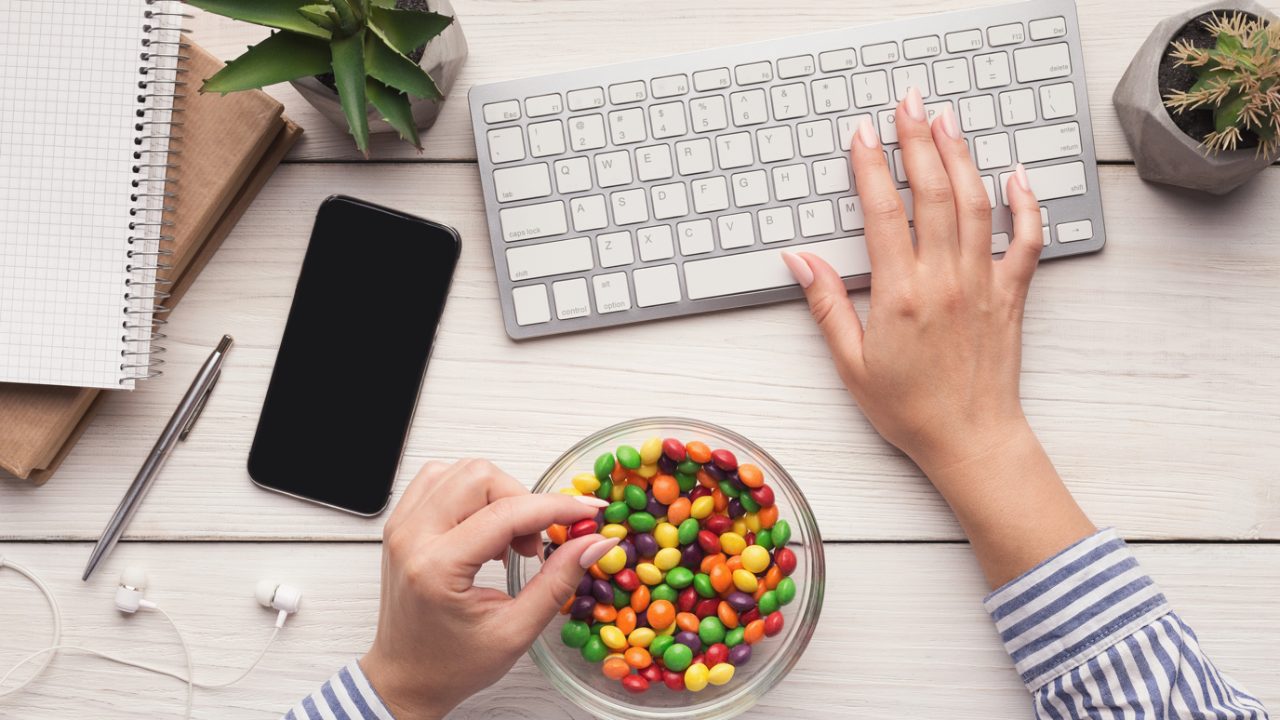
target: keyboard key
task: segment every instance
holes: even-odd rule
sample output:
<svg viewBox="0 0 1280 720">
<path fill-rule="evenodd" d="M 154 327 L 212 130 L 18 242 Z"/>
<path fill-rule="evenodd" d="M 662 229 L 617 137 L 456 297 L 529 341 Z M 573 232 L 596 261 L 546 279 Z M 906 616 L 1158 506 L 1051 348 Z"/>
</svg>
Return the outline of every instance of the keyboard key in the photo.
<svg viewBox="0 0 1280 720">
<path fill-rule="evenodd" d="M 746 85 L 757 84 L 771 81 L 773 78 L 773 72 L 772 63 L 767 61 L 763 61 L 754 63 L 739 65 L 734 68 L 735 72 L 735 77 L 739 85 Z"/>
<path fill-rule="evenodd" d="M 946 95 L 967 92 L 971 89 L 968 62 L 964 57 L 945 60 L 935 61 L 933 65 L 935 88 L 939 95 Z"/>
<path fill-rule="evenodd" d="M 883 43 L 863 46 L 861 49 L 862 63 L 867 66 L 893 63 L 898 61 L 899 57 L 898 47 L 896 42 Z"/>
<path fill-rule="evenodd" d="M 959 100 L 959 116 L 962 130 L 966 132 L 989 129 L 996 126 L 996 114 L 994 97 L 990 95 L 982 95 Z"/>
<path fill-rule="evenodd" d="M 712 171 L 711 141 L 702 137 L 701 139 L 687 140 L 676 143 L 677 164 L 681 175 L 690 175 Z"/>
<path fill-rule="evenodd" d="M 812 55 L 796 56 L 777 60 L 778 76 L 783 79 L 786 79 L 805 76 L 813 74 L 815 70 L 814 65 L 814 60 Z"/>
<path fill-rule="evenodd" d="M 911 60 L 925 58 L 935 56 L 941 53 L 941 40 L 937 35 L 908 39 L 903 42 L 903 54 L 906 59 Z"/>
<path fill-rule="evenodd" d="M 778 162 L 794 158 L 795 152 L 791 129 L 789 126 L 777 127 L 757 130 L 756 135 L 759 157 L 761 162 L 766 163 Z"/>
<path fill-rule="evenodd" d="M 502 101 L 504 102 L 490 103 L 483 106 L 483 111 L 486 123 L 499 123 L 518 119 L 521 117 L 520 108 L 520 103 L 516 100 Z"/>
<path fill-rule="evenodd" d="M 729 205 L 727 182 L 726 178 L 721 175 L 693 181 L 690 186 L 690 190 L 693 196 L 694 212 L 699 213 L 704 213 L 716 212 L 728 209 Z"/>
<path fill-rule="evenodd" d="M 605 98 L 603 88 L 599 87 L 593 87 L 584 89 L 572 90 L 567 93 L 568 104 L 570 111 L 579 111 L 598 108 L 604 106 Z"/>
<path fill-rule="evenodd" d="M 846 232 L 859 230 L 865 228 L 865 216 L 862 208 L 861 199 L 855 196 L 841 197 L 836 202 L 837 210 L 840 220 L 841 229 Z"/>
<path fill-rule="evenodd" d="M 647 262 L 672 258 L 674 254 L 671 226 L 667 225 L 661 225 L 637 230 L 637 242 L 641 261 Z"/>
<path fill-rule="evenodd" d="M 987 193 L 990 205 L 994 209 L 996 205 L 995 183 L 992 176 L 982 176 L 981 180 Z"/>
<path fill-rule="evenodd" d="M 855 68 L 857 65 L 855 49 L 849 48 L 844 48 L 820 53 L 819 60 L 821 71 L 827 73 L 832 73 Z"/>
<path fill-rule="evenodd" d="M 926 120 L 931 123 L 942 113 L 945 106 L 951 106 L 954 113 L 955 108 L 952 100 L 948 100 L 931 103 L 925 103 Z"/>
<path fill-rule="evenodd" d="M 1092 222 L 1088 220 L 1077 221 L 1059 224 L 1056 226 L 1059 242 L 1063 243 L 1067 243 L 1085 240 L 1093 238 Z"/>
<path fill-rule="evenodd" d="M 800 219 L 800 230 L 803 237 L 813 237 L 833 233 L 835 229 L 831 201 L 826 200 L 802 204 L 796 208 Z"/>
<path fill-rule="evenodd" d="M 976 84 L 979 89 L 986 89 L 1004 86 L 1011 83 L 1011 79 L 1008 56 L 1004 51 L 975 56 L 974 63 Z"/>
<path fill-rule="evenodd" d="M 731 85 L 731 80 L 729 72 L 727 68 L 718 68 L 714 69 L 701 71 L 693 73 L 693 78 L 695 90 L 699 92 L 705 92 L 727 88 Z"/>
<path fill-rule="evenodd" d="M 512 208 L 505 208 L 499 211 L 500 223 L 502 227 L 504 240 L 508 242 L 563 234 L 567 232 L 565 205 L 563 201 L 554 201 L 544 203 Z"/>
<path fill-rule="evenodd" d="M 635 150 L 636 173 L 639 180 L 643 182 L 669 178 L 673 175 L 673 170 L 670 146 L 664 144 L 644 147 Z"/>
<path fill-rule="evenodd" d="M 678 269 L 674 264 L 637 269 L 633 274 L 633 279 L 635 284 L 636 304 L 640 307 L 649 307 L 679 302 L 681 298 Z"/>
<path fill-rule="evenodd" d="M 1035 102 L 1035 93 L 1029 87 L 1017 90 L 1000 93 L 1000 103 L 1002 120 L 1003 124 L 1008 126 L 1029 123 L 1036 119 Z"/>
<path fill-rule="evenodd" d="M 570 144 L 574 150 L 581 151 L 602 148 L 607 144 L 603 115 L 597 114 L 570 118 L 569 130 Z"/>
<path fill-rule="evenodd" d="M 566 149 L 565 144 L 565 137 L 562 120 L 552 120 L 543 122 L 530 124 L 528 128 L 530 154 L 534 157 L 544 157 L 564 153 Z"/>
<path fill-rule="evenodd" d="M 630 232 L 622 231 L 620 232 L 604 233 L 597 236 L 596 242 L 600 266 L 605 269 L 634 263 L 634 259 Z"/>
<path fill-rule="evenodd" d="M 1031 187 L 1038 200 L 1042 202 L 1066 197 L 1083 195 L 1088 191 L 1083 162 L 1075 162 L 1061 165 L 1043 166 L 1026 169 Z M 1000 175 L 1000 187 L 1006 189 L 1003 204 L 1008 206 L 1007 183 L 1012 173 L 1007 172 Z"/>
<path fill-rule="evenodd" d="M 1083 152 L 1079 124 L 1075 122 L 1066 123 L 1016 131 L 1014 137 L 1019 162 L 1030 163 L 1079 155 Z"/>
<path fill-rule="evenodd" d="M 1005 252 L 1009 249 L 1010 240 L 1009 235 L 1005 233 L 999 233 L 991 235 L 991 254 L 1000 254 Z"/>
<path fill-rule="evenodd" d="M 684 183 L 669 183 L 650 187 L 651 202 L 654 218 L 659 220 L 684 216 L 688 214 L 688 200 Z"/>
<path fill-rule="evenodd" d="M 525 108 L 527 116 L 531 118 L 557 114 L 563 111 L 563 105 L 560 93 L 550 94 L 531 97 L 525 100 Z"/>
<path fill-rule="evenodd" d="M 958 53 L 981 49 L 983 46 L 982 31 L 976 29 L 949 33 L 945 35 L 947 50 L 950 53 Z"/>
<path fill-rule="evenodd" d="M 916 87 L 924 98 L 930 96 L 930 88 L 928 80 L 928 72 L 926 66 L 922 64 L 893 68 L 893 80 L 896 100 L 901 101 L 906 95 L 909 87 Z"/>
<path fill-rule="evenodd" d="M 1042 225 L 1047 227 L 1050 223 L 1049 218 L 1049 212 L 1047 207 L 1041 206 L 1040 210 Z"/>
<path fill-rule="evenodd" d="M 870 271 L 864 237 L 848 237 L 782 248 L 768 249 L 687 262 L 683 266 L 688 297 L 694 300 L 792 286 L 797 284 L 781 259 L 781 252 L 810 252 L 830 262 L 842 276 L 862 275 Z"/>
<path fill-rule="evenodd" d="M 730 134 L 717 136 L 716 141 L 717 159 L 720 169 L 731 169 L 748 166 L 754 164 L 751 136 L 749 132 L 739 132 Z"/>
<path fill-rule="evenodd" d="M 642 223 L 649 221 L 648 210 L 645 199 L 645 191 L 642 187 L 630 190 L 615 192 L 609 197 L 613 210 L 614 224 L 620 226 Z"/>
<path fill-rule="evenodd" d="M 973 145 L 973 154 L 979 170 L 983 170 L 1006 167 L 1012 164 L 1011 154 L 1008 133 L 996 133 L 990 135 L 975 137 Z"/>
<path fill-rule="evenodd" d="M 594 261 L 589 240 L 586 236 L 544 243 L 508 248 L 506 253 L 509 275 L 512 281 L 544 277 L 574 272 L 582 272 L 592 269 Z"/>
<path fill-rule="evenodd" d="M 1041 108 L 1044 119 L 1051 120 L 1075 115 L 1077 110 L 1074 84 L 1070 82 L 1042 86 L 1039 91 Z"/>
<path fill-rule="evenodd" d="M 834 153 L 833 132 L 831 121 L 827 119 L 822 119 L 799 124 L 797 128 L 800 154 L 805 157 Z"/>
<path fill-rule="evenodd" d="M 520 287 L 512 289 L 513 304 L 515 311 L 516 323 L 521 326 L 545 323 L 550 321 L 550 313 L 545 286 L 540 284 Z"/>
<path fill-rule="evenodd" d="M 734 174 L 731 179 L 734 195 L 734 204 L 738 207 L 747 207 L 766 203 L 769 199 L 768 190 L 767 173 L 762 170 Z"/>
<path fill-rule="evenodd" d="M 525 152 L 522 129 L 516 126 L 499 129 L 489 130 L 487 134 L 487 139 L 491 161 L 495 164 L 518 161 L 525 159 Z"/>
<path fill-rule="evenodd" d="M 590 314 L 590 303 L 586 278 L 576 278 L 557 282 L 552 285 L 556 309 L 557 318 L 563 320 L 586 316 Z"/>
<path fill-rule="evenodd" d="M 1047 225 L 1042 227 L 1042 241 L 1043 247 L 1048 247 L 1051 243 L 1051 233 L 1050 229 Z"/>
<path fill-rule="evenodd" d="M 1018 83 L 1028 83 L 1070 75 L 1071 71 L 1070 53 L 1066 42 L 1051 45 L 1022 48 L 1014 51 L 1014 61 Z"/>
<path fill-rule="evenodd" d="M 679 239 L 681 255 L 688 256 L 709 253 L 714 249 L 714 241 L 712 233 L 712 221 L 706 218 L 679 223 L 676 228 L 677 235 Z"/>
<path fill-rule="evenodd" d="M 650 106 L 649 110 L 650 122 L 654 139 L 663 139 L 685 135 L 688 130 L 686 120 L 684 102 L 672 102 Z"/>
<path fill-rule="evenodd" d="M 853 96 L 855 105 L 860 108 L 886 104 L 890 100 L 887 75 L 883 70 L 853 75 L 852 80 Z"/>
<path fill-rule="evenodd" d="M 745 212 L 731 215 L 722 216 L 717 219 L 717 225 L 721 247 L 726 250 L 747 247 L 755 243 L 755 236 L 750 213 Z"/>
<path fill-rule="evenodd" d="M 616 105 L 642 101 L 647 98 L 644 81 L 633 81 L 630 82 L 614 84 L 609 86 L 609 90 L 610 102 Z"/>
<path fill-rule="evenodd" d="M 795 229 L 793 219 L 793 209 L 789 206 L 782 206 L 777 208 L 764 209 L 757 212 L 757 219 L 760 231 L 761 242 L 766 244 L 791 240 L 795 238 Z"/>
<path fill-rule="evenodd" d="M 650 81 L 651 91 L 654 98 L 661 98 L 672 97 L 686 94 L 689 90 L 689 83 L 687 75 L 683 74 L 679 74 L 655 78 Z"/>
<path fill-rule="evenodd" d="M 775 196 L 777 200 L 782 201 L 791 200 L 804 197 L 810 194 L 807 166 L 803 164 L 773 167 L 772 174 Z"/>
<path fill-rule="evenodd" d="M 774 119 L 779 121 L 797 118 L 805 116 L 809 113 L 806 87 L 804 82 L 772 87 L 770 93 L 772 102 Z"/>
<path fill-rule="evenodd" d="M 908 179 L 905 167 L 903 154 L 901 149 L 894 149 L 892 153 L 892 166 L 895 179 L 900 183 L 907 183 Z"/>
<path fill-rule="evenodd" d="M 1057 17 L 1033 20 L 1029 24 L 1029 30 L 1031 39 L 1036 41 L 1061 37 L 1065 36 L 1067 31 L 1066 22 L 1064 17 Z"/>
<path fill-rule="evenodd" d="M 597 313 L 603 314 L 627 310 L 631 308 L 631 301 L 628 281 L 626 272 L 619 272 L 602 275 L 598 275 L 592 278 L 595 293 Z"/>
<path fill-rule="evenodd" d="M 850 190 L 851 177 L 847 158 L 837 157 L 818 161 L 813 164 L 814 190 L 818 195 L 840 192 L 846 192 Z"/>
<path fill-rule="evenodd" d="M 768 120 L 767 100 L 765 91 L 761 89 L 754 89 L 732 93 L 730 96 L 734 125 L 740 127 L 761 124 Z"/>
<path fill-rule="evenodd" d="M 847 110 L 849 106 L 849 90 L 843 78 L 830 78 L 812 81 L 811 85 L 813 100 L 814 111 L 818 114 L 832 113 Z"/>
<path fill-rule="evenodd" d="M 609 225 L 605 198 L 602 194 L 573 199 L 570 204 L 574 228 L 578 232 L 582 232 L 604 228 Z"/>
<path fill-rule="evenodd" d="M 562 195 L 572 194 L 589 190 L 592 186 L 590 163 L 586 157 L 576 157 L 555 162 L 554 171 L 556 176 L 557 190 Z"/>
<path fill-rule="evenodd" d="M 594 161 L 596 168 L 597 185 L 602 188 L 606 188 L 632 183 L 632 177 L 629 153 L 625 150 L 599 154 L 594 157 Z"/>
<path fill-rule="evenodd" d="M 496 197 L 500 203 L 512 202 L 551 195 L 551 186 L 548 165 L 542 162 L 541 164 L 496 169 L 493 174 Z"/>
<path fill-rule="evenodd" d="M 694 132 L 706 132 L 724 129 L 728 124 L 724 97 L 719 95 L 696 99 L 690 102 L 690 109 Z"/>
<path fill-rule="evenodd" d="M 896 109 L 881 110 L 877 115 L 877 120 L 878 132 L 882 144 L 893 144 L 898 142 L 898 135 L 896 129 Z"/>
<path fill-rule="evenodd" d="M 989 44 L 993 47 L 1018 44 L 1025 40 L 1024 26 L 1020 23 L 1011 23 L 1002 25 L 994 26 L 987 29 L 987 35 Z"/>
<path fill-rule="evenodd" d="M 632 108 L 630 109 L 610 112 L 608 116 L 612 141 L 614 145 L 622 145 L 631 144 L 647 140 L 644 118 L 644 111 L 640 108 Z"/>
<path fill-rule="evenodd" d="M 840 117 L 837 121 L 837 135 L 842 151 L 848 151 L 851 149 L 851 145 L 853 134 L 863 121 L 870 121 L 872 117 L 868 114 L 861 114 L 857 115 L 847 116 Z"/>
</svg>

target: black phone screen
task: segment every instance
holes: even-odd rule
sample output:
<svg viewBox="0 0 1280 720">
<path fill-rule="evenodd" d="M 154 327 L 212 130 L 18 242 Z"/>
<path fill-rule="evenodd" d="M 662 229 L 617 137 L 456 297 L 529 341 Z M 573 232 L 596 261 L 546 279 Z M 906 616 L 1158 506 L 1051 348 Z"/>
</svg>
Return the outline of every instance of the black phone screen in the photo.
<svg viewBox="0 0 1280 720">
<path fill-rule="evenodd" d="M 459 237 L 451 228 L 351 198 L 334 195 L 319 207 L 248 460 L 249 475 L 261 486 L 364 515 L 378 514 L 388 502 L 460 248 Z"/>
</svg>

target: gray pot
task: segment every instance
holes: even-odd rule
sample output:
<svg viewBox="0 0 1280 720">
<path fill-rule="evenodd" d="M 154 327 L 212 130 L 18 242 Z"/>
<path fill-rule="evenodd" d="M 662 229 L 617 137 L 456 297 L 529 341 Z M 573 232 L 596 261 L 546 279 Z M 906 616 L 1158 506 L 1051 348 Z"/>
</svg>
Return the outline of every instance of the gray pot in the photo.
<svg viewBox="0 0 1280 720">
<path fill-rule="evenodd" d="M 429 9 L 435 12 L 455 17 L 454 22 L 439 35 L 428 43 L 419 65 L 427 71 L 446 98 L 457 78 L 468 51 L 461 25 L 449 0 L 429 0 Z M 311 76 L 291 81 L 292 85 L 333 124 L 344 129 L 348 127 L 337 93 Z M 411 107 L 416 126 L 421 130 L 429 129 L 436 121 L 444 101 L 411 98 Z M 384 121 L 375 109 L 368 112 L 370 133 L 394 132 L 394 128 Z"/>
<path fill-rule="evenodd" d="M 1200 145 L 1200 139 L 1187 136 L 1173 122 L 1164 106 L 1158 84 L 1159 64 L 1175 34 L 1192 19 L 1209 11 L 1238 10 L 1275 20 L 1275 16 L 1262 5 L 1252 0 L 1224 0 L 1195 8 L 1168 18 L 1158 24 L 1141 47 L 1116 88 L 1113 101 L 1126 137 L 1132 150 L 1139 175 L 1146 180 L 1222 195 L 1240 186 L 1275 159 L 1257 156 L 1254 149 L 1242 149 L 1206 156 Z"/>
</svg>

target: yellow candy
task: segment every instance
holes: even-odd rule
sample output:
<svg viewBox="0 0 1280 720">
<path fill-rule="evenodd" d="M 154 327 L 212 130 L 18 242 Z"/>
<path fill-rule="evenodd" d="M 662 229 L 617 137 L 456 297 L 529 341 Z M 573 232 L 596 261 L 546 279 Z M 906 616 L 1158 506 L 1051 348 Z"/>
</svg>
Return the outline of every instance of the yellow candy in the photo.
<svg viewBox="0 0 1280 720">
<path fill-rule="evenodd" d="M 641 446 L 639 450 L 642 465 L 655 465 L 661 457 L 663 450 L 662 446 L 663 442 L 662 438 L 658 437 L 653 437 L 645 441 Z"/>
<path fill-rule="evenodd" d="M 704 689 L 708 685 L 709 679 L 709 671 L 706 665 L 702 663 L 696 663 L 689 666 L 684 673 L 685 688 L 693 692 L 698 692 Z"/>
<path fill-rule="evenodd" d="M 690 509 L 690 516 L 696 519 L 703 519 L 709 516 L 714 509 L 714 500 L 710 495 L 700 497 L 692 502 Z"/>
<path fill-rule="evenodd" d="M 762 573 L 768 568 L 770 561 L 770 556 L 768 550 L 761 546 L 757 545 L 750 545 L 741 552 L 742 568 L 753 573 Z"/>
<path fill-rule="evenodd" d="M 660 584 L 663 580 L 664 574 L 657 566 L 651 563 L 640 563 L 636 566 L 635 571 L 640 581 L 646 585 L 652 586 Z"/>
<path fill-rule="evenodd" d="M 665 571 L 670 570 L 680 564 L 682 556 L 680 550 L 676 548 L 663 548 L 657 554 L 654 559 L 654 564 L 659 569 Z"/>
<path fill-rule="evenodd" d="M 577 489 L 573 487 L 559 488 L 559 493 L 571 496 L 581 496 L 584 494 Z"/>
<path fill-rule="evenodd" d="M 674 548 L 678 546 L 679 542 L 678 538 L 679 534 L 676 526 L 665 522 L 657 525 L 653 532 L 654 537 L 658 544 L 662 548 Z"/>
<path fill-rule="evenodd" d="M 600 530 L 600 534 L 606 537 L 624 539 L 627 537 L 628 531 L 626 526 L 621 524 L 607 524 Z M 613 549 L 620 549 L 616 547 Z"/>
<path fill-rule="evenodd" d="M 726 662 L 722 662 L 711 667 L 708 673 L 708 679 L 710 684 L 719 686 L 728 683 L 734 675 L 735 669 L 733 665 Z"/>
<path fill-rule="evenodd" d="M 620 484 L 614 484 L 614 485 L 610 494 L 610 498 L 612 502 L 618 502 L 624 500 L 625 488 L 627 486 Z"/>
<path fill-rule="evenodd" d="M 638 647 L 648 647 L 652 642 L 656 636 L 656 632 L 650 628 L 636 628 L 628 637 L 628 641 L 631 646 Z"/>
<path fill-rule="evenodd" d="M 598 490 L 600 486 L 600 482 L 592 473 L 581 473 L 572 478 L 572 485 L 581 493 L 585 495 L 592 494 Z"/>
<path fill-rule="evenodd" d="M 675 633 L 678 628 L 676 623 L 673 622 L 666 627 L 662 629 L 657 632 L 657 635 L 662 636 L 671 636 Z"/>
<path fill-rule="evenodd" d="M 732 531 L 740 535 L 744 536 L 748 531 L 747 525 L 743 519 L 739 518 L 732 523 Z"/>
<path fill-rule="evenodd" d="M 627 639 L 620 629 L 612 625 L 606 625 L 600 628 L 600 639 L 607 647 L 616 650 L 624 650 L 628 645 Z"/>
<path fill-rule="evenodd" d="M 741 518 L 745 526 L 748 531 L 758 533 L 762 528 L 758 515 L 755 513 L 748 513 Z"/>
<path fill-rule="evenodd" d="M 613 574 L 622 570 L 626 564 L 626 554 L 622 547 L 618 546 L 614 546 L 596 562 L 600 570 L 608 574 Z"/>
<path fill-rule="evenodd" d="M 635 471 L 640 476 L 647 479 L 652 478 L 658 474 L 658 467 L 655 465 L 643 465 Z"/>
<path fill-rule="evenodd" d="M 733 582 L 736 588 L 744 593 L 751 594 L 756 591 L 758 584 L 757 577 L 751 572 L 745 569 L 738 569 L 733 572 L 732 577 Z"/>
<path fill-rule="evenodd" d="M 746 548 L 746 542 L 742 534 L 734 532 L 727 532 L 722 534 L 719 538 L 722 550 L 729 555 L 738 555 Z"/>
</svg>

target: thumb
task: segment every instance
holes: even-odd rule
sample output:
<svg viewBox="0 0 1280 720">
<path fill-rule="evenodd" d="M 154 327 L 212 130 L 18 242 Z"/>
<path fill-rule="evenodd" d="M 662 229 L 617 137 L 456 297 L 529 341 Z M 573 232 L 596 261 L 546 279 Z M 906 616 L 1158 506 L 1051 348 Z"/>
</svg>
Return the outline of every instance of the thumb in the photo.
<svg viewBox="0 0 1280 720">
<path fill-rule="evenodd" d="M 574 593 L 585 571 L 618 543 L 619 538 L 606 538 L 596 533 L 571 540 L 554 551 L 516 597 L 509 615 L 514 621 L 513 634 L 524 647 L 529 646 L 555 616 L 561 607 Z"/>
<path fill-rule="evenodd" d="M 813 253 L 795 254 L 784 252 L 782 258 L 797 281 L 804 290 L 811 313 L 822 331 L 842 377 L 857 364 L 861 364 L 863 330 L 861 322 L 844 286 L 842 278 L 828 262 Z"/>
<path fill-rule="evenodd" d="M 1006 191 L 1013 217 L 1013 240 L 1001 261 L 996 264 L 999 276 L 1011 285 L 1018 297 L 1025 298 L 1038 263 L 1043 247 L 1040 210 L 1037 200 L 1030 187 L 1025 168 L 1020 163 L 1008 180 Z"/>
</svg>

